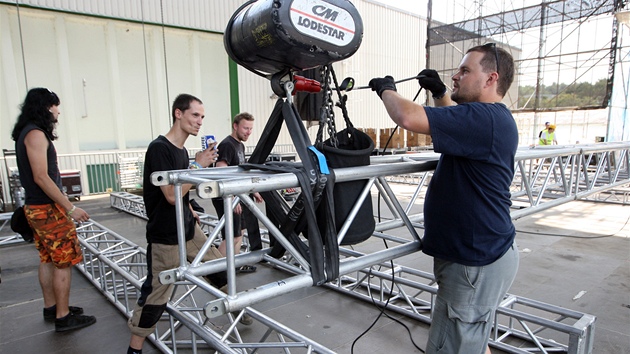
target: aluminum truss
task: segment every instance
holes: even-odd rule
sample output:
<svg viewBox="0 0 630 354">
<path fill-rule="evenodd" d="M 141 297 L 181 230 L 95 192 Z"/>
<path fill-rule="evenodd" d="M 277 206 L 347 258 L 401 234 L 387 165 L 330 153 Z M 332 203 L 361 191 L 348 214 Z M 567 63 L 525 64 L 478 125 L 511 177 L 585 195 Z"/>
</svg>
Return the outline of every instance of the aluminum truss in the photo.
<svg viewBox="0 0 630 354">
<path fill-rule="evenodd" d="M 255 303 L 312 285 L 308 264 L 290 245 L 263 213 L 254 208 L 254 213 L 279 242 L 288 244 L 289 255 L 280 260 L 267 256 L 268 249 L 234 256 L 234 250 L 229 251 L 226 259 L 201 264 L 197 260 L 160 274 L 161 281 L 178 283 L 179 292 L 170 304 L 161 332 L 151 338 L 166 353 L 178 348 L 202 346 L 216 348 L 222 352 L 248 352 L 262 348 L 282 348 L 287 352 L 295 351 L 325 353 L 333 351 L 250 308 Z M 366 198 L 372 188 L 379 191 L 388 210 L 387 220 L 378 222 L 374 237 L 350 249 L 341 247 L 340 278 L 326 286 L 339 292 L 384 306 L 390 310 L 430 324 L 432 304 L 437 288 L 432 274 L 394 263 L 395 259 L 420 250 L 422 243 L 415 229 L 420 228 L 424 216 L 413 209 L 431 175 L 430 164 L 439 155 L 427 153 L 414 155 L 374 157 L 370 166 L 334 170 L 338 181 L 365 179 L 369 182 L 362 196 Z M 515 219 L 564 203 L 630 183 L 628 172 L 630 143 L 610 143 L 584 146 L 526 149 L 518 151 L 512 190 L 514 209 L 511 216 Z M 580 354 L 592 352 L 595 317 L 590 315 L 509 294 L 496 313 L 490 345 L 510 353 L 559 352 Z M 144 259 L 133 259 L 138 254 L 144 255 L 143 250 L 96 224 L 90 224 L 98 230 L 81 227 L 80 234 L 87 255 L 83 271 L 106 294 L 114 294 L 109 298 L 125 313 L 129 313 L 129 301 L 134 299 L 146 265 Z M 219 169 L 171 171 L 157 173 L 152 176 L 154 184 L 173 184 L 180 193 L 182 183 L 195 183 L 198 196 L 204 198 L 223 196 L 228 206 L 237 198 L 249 206 L 255 206 L 248 194 L 254 191 L 270 191 L 297 186 L 297 179 L 291 174 L 274 174 L 257 171 L 246 172 L 234 167 Z M 234 266 L 262 260 L 294 275 L 239 293 L 230 285 L 226 295 L 201 281 L 200 275 L 227 269 L 229 282 L 234 285 Z M 248 338 L 239 334 L 229 313 L 244 310 L 268 329 L 263 337 Z M 391 176 L 413 176 L 406 179 L 418 181 L 417 189 L 405 209 L 386 180 L 400 178 Z M 220 220 L 206 223 L 211 244 L 225 224 L 228 238 L 233 237 L 231 213 Z M 126 206 L 135 209 L 144 206 L 120 202 L 112 197 L 112 205 L 121 210 Z M 338 237 L 343 238 L 354 215 L 352 211 Z M 218 325 L 222 320 L 228 324 L 226 329 Z M 523 348 L 522 342 L 531 343 L 531 348 Z M 98 239 L 112 237 L 112 241 Z"/>
<path fill-rule="evenodd" d="M 333 352 L 285 326 L 277 325 L 275 321 L 254 309 L 248 308 L 246 313 L 262 324 L 272 323 L 260 338 L 243 338 L 236 325 L 244 312 L 239 313 L 236 317 L 231 314 L 209 321 L 204 314 L 203 304 L 208 298 L 226 296 L 221 291 L 209 286 L 203 281 L 194 278 L 193 281 L 176 281 L 176 289 L 155 331 L 149 338 L 162 352 L 169 353 L 191 349 L 195 353 L 202 349 L 213 349 L 221 353 L 245 353 L 257 348 L 302 348 L 304 352 L 333 353 Z M 84 261 L 76 266 L 118 309 L 129 317 L 139 294 L 139 288 L 146 275 L 146 251 L 142 248 L 94 221 L 81 224 L 77 231 L 84 254 Z"/>
</svg>

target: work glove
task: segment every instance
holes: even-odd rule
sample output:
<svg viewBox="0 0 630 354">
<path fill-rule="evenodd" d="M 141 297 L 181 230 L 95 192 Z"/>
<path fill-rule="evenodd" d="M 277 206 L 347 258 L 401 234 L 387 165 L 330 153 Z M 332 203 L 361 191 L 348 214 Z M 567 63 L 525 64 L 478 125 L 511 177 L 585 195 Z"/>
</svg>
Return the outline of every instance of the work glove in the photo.
<svg viewBox="0 0 630 354">
<path fill-rule="evenodd" d="M 446 87 L 440 78 L 438 72 L 432 69 L 423 69 L 418 75 L 418 80 L 419 84 L 422 88 L 431 92 L 434 99 L 438 99 L 443 97 L 446 92 Z"/>
<path fill-rule="evenodd" d="M 369 87 L 378 94 L 378 95 L 382 100 L 382 93 L 387 90 L 397 91 L 394 80 L 393 76 L 386 76 L 383 78 L 374 78 L 368 82 Z"/>
</svg>

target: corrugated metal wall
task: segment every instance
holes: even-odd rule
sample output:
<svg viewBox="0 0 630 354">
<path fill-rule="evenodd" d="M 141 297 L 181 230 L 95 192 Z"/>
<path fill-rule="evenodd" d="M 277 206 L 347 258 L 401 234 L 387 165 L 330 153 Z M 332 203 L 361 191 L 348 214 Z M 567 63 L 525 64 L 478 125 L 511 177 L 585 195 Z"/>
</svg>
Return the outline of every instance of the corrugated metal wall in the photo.
<svg viewBox="0 0 630 354">
<path fill-rule="evenodd" d="M 221 34 L 207 31 L 193 31 L 177 27 L 170 27 L 48 10 L 37 7 L 22 6 L 18 9 L 14 4 L 0 3 L 0 132 L 2 148 L 12 149 L 13 143 L 9 137 L 19 111 L 19 106 L 29 88 L 46 87 L 58 93 L 62 101 L 60 123 L 57 128 L 59 139 L 55 145 L 60 153 L 73 153 L 86 151 L 145 148 L 157 135 L 166 133 L 171 125 L 170 104 L 177 94 L 185 92 L 198 96 L 206 103 L 208 119 L 202 128 L 202 134 L 228 135 L 231 128 L 229 62 L 224 48 Z M 189 138 L 189 148 L 198 148 L 201 142 Z"/>
<path fill-rule="evenodd" d="M 210 31 L 223 32 L 228 21 L 233 12 L 246 1 L 239 0 L 150 0 L 24 0 L 18 0 L 16 4 L 89 15 L 109 17 L 119 19 L 152 23 Z M 0 1 L 9 4 L 15 5 L 17 1 Z"/>
</svg>

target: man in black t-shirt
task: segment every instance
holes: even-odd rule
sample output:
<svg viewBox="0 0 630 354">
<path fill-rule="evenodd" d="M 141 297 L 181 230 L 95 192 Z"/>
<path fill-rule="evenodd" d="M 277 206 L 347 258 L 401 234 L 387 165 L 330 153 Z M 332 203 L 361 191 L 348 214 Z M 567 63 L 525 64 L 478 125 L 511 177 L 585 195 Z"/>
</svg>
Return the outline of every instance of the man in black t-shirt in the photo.
<svg viewBox="0 0 630 354">
<path fill-rule="evenodd" d="M 157 276 L 161 271 L 177 268 L 180 262 L 175 205 L 175 190 L 173 185 L 156 186 L 151 183 L 151 173 L 158 171 L 196 169 L 210 166 L 218 157 L 215 144 L 211 144 L 207 149 L 196 154 L 195 161 L 189 164 L 189 156 L 184 144 L 189 136 L 198 134 L 205 114 L 203 104 L 198 98 L 187 94 L 181 94 L 174 100 L 172 110 L 173 124 L 167 135 L 161 135 L 151 142 L 145 155 L 143 197 L 148 218 L 147 227 L 147 277 L 141 288 L 141 295 L 127 324 L 132 332 L 128 353 L 141 354 L 143 344 L 147 336 L 154 332 L 156 325 L 165 309 L 173 291 L 173 284 L 161 284 Z M 206 241 L 207 238 L 199 226 L 199 218 L 189 204 L 189 191 L 192 184 L 182 184 L 183 214 L 187 255 L 188 261 L 192 261 Z M 204 276 L 213 286 L 220 288 L 227 284 L 226 272 L 224 271 Z M 213 245 L 203 258 L 203 262 L 223 257 Z"/>
<path fill-rule="evenodd" d="M 61 113 L 59 107 L 61 103 L 58 95 L 46 88 L 34 88 L 29 90 L 21 108 L 21 112 L 12 132 L 12 137 L 15 142 L 16 156 L 20 181 L 25 191 L 24 214 L 33 233 L 35 245 L 39 253 L 40 261 L 38 275 L 44 303 L 43 316 L 45 321 L 54 321 L 56 332 L 64 332 L 90 326 L 96 322 L 96 317 L 84 315 L 81 307 L 69 306 L 72 275 L 72 268 L 83 261 L 83 257 L 74 222 L 86 222 L 90 217 L 86 211 L 72 204 L 62 190 L 61 178 L 58 166 L 57 154 L 53 141 L 57 139 L 55 129 Z"/>
<path fill-rule="evenodd" d="M 247 141 L 252 132 L 254 118 L 250 113 L 243 112 L 234 117 L 232 125 L 232 133 L 223 140 L 218 146 L 219 154 L 215 167 L 237 166 L 246 162 L 245 157 L 245 148 L 243 142 Z M 239 253 L 241 247 L 243 234 L 242 230 L 246 228 L 247 224 L 251 224 L 251 227 L 247 227 L 250 244 L 253 250 L 262 248 L 257 220 L 248 209 L 239 204 L 234 208 L 233 215 L 234 213 L 233 222 L 235 235 L 234 240 L 235 254 Z M 223 216 L 225 212 L 222 198 L 215 198 L 212 201 L 219 218 Z M 249 265 L 245 265 L 236 270 L 240 272 L 251 272 L 255 271 L 256 267 Z M 226 255 L 226 245 L 224 240 L 219 247 L 220 254 Z M 263 201 L 259 193 L 253 193 L 254 200 L 259 203 Z"/>
</svg>

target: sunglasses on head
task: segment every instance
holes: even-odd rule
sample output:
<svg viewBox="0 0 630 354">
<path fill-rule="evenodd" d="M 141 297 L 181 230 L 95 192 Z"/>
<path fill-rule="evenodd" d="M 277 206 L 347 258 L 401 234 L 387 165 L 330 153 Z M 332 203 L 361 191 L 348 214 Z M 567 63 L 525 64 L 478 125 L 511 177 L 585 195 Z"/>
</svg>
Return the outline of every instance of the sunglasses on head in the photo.
<svg viewBox="0 0 630 354">
<path fill-rule="evenodd" d="M 495 56 L 496 66 L 496 72 L 499 73 L 499 57 L 497 48 L 496 43 L 494 43 L 490 42 L 492 43 L 487 43 L 482 46 L 483 47 L 489 48 L 493 48 Z"/>
</svg>

